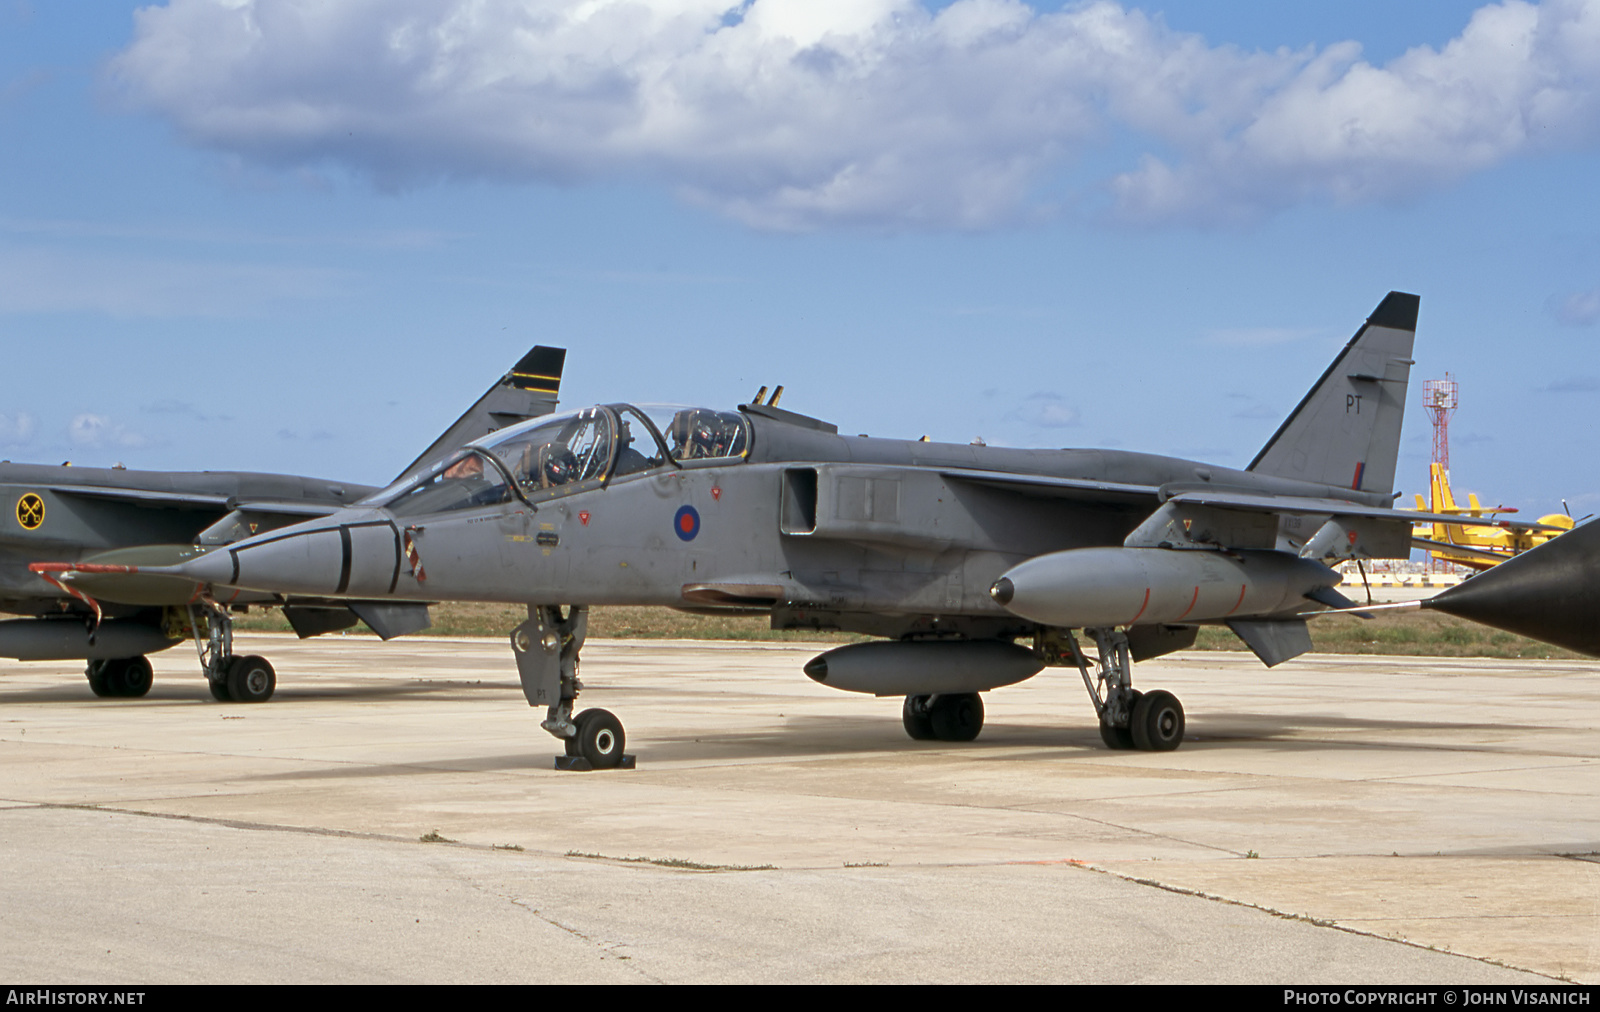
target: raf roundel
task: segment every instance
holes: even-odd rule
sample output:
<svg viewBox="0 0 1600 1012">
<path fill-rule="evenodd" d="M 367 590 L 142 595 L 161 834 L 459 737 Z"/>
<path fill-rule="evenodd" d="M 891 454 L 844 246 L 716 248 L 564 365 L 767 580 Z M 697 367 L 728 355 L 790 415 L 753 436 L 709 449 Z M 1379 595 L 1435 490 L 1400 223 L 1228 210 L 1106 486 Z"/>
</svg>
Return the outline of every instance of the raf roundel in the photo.
<svg viewBox="0 0 1600 1012">
<path fill-rule="evenodd" d="M 676 512 L 674 520 L 674 531 L 679 539 L 687 542 L 693 540 L 700 531 L 700 517 L 697 510 L 693 506 L 684 505 Z"/>
</svg>

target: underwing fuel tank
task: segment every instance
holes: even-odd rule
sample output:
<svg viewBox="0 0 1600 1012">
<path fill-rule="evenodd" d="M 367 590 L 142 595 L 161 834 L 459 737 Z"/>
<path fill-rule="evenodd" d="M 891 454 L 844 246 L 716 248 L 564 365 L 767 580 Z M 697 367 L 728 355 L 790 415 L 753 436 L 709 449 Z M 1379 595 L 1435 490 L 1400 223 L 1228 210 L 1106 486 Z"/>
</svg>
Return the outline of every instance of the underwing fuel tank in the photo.
<svg viewBox="0 0 1600 1012">
<path fill-rule="evenodd" d="M 1014 614 L 1049 626 L 1083 628 L 1213 621 L 1270 614 L 1306 606 L 1305 594 L 1340 583 L 1340 575 L 1321 563 L 1272 551 L 1229 552 L 1154 548 L 1101 547 L 1069 550 L 1036 557 L 1009 570 L 990 588 L 993 599 Z"/>
<path fill-rule="evenodd" d="M 1045 665 L 1031 650 L 1000 640 L 866 642 L 840 647 L 815 657 L 803 667 L 806 674 L 821 684 L 848 691 L 868 693 L 880 696 L 966 693 L 979 692 L 1022 681 L 1038 673 Z"/>
<path fill-rule="evenodd" d="M 22 619 L 0 622 L 0 657 L 30 660 L 112 659 L 129 657 L 164 650 L 182 641 L 167 636 L 159 626 L 133 620 L 106 620 L 92 630 L 80 617 L 66 617 L 44 620 Z"/>
</svg>

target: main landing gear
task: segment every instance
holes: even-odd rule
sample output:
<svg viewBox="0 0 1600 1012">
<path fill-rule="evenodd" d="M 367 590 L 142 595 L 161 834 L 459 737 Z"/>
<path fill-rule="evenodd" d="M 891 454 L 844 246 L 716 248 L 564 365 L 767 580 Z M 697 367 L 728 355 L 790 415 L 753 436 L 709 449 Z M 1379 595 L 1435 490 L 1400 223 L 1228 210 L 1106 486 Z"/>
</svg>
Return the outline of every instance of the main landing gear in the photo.
<svg viewBox="0 0 1600 1012">
<path fill-rule="evenodd" d="M 604 709 L 591 709 L 574 714 L 574 703 L 583 686 L 578 677 L 579 654 L 586 634 L 587 607 L 574 606 L 563 616 L 559 606 L 528 605 L 528 620 L 512 630 L 511 641 L 524 693 L 531 706 L 546 706 L 547 714 L 540 726 L 564 743 L 565 755 L 556 758 L 556 768 L 574 770 L 634 768 L 635 756 L 625 754 L 625 733 L 619 718 Z"/>
<path fill-rule="evenodd" d="M 977 693 L 958 693 L 933 695 L 909 695 L 905 697 L 902 714 L 903 724 L 908 735 L 915 740 L 937 740 L 955 742 L 971 741 L 977 738 L 983 726 L 984 710 L 981 695 Z"/>
<path fill-rule="evenodd" d="M 153 672 L 151 664 L 144 655 L 127 658 L 92 660 L 88 662 L 85 673 L 91 689 L 97 697 L 136 698 L 146 695 L 153 684 Z"/>
<path fill-rule="evenodd" d="M 1185 726 L 1184 710 L 1176 696 L 1161 689 L 1142 694 L 1131 686 L 1132 665 L 1127 636 L 1115 628 L 1096 628 L 1083 631 L 1095 640 L 1098 655 L 1095 674 L 1090 673 L 1090 662 L 1071 633 L 1064 634 L 1073 662 L 1079 669 L 1099 717 L 1101 738 L 1108 748 L 1168 751 L 1178 748 L 1184 738 Z"/>
<path fill-rule="evenodd" d="M 232 651 L 232 619 L 222 607 L 206 602 L 199 605 L 188 605 L 188 613 L 198 654 L 212 697 L 220 702 L 257 703 L 269 701 L 275 691 L 276 681 L 274 668 L 266 659 L 255 655 L 234 655 Z"/>
</svg>

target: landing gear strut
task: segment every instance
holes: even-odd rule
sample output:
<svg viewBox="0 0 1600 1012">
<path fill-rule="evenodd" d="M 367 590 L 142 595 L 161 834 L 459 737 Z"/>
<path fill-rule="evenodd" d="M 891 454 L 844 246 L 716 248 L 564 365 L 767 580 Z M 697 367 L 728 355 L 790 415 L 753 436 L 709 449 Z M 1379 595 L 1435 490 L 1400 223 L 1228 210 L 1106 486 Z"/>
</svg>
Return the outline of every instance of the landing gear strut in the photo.
<svg viewBox="0 0 1600 1012">
<path fill-rule="evenodd" d="M 564 617 L 559 606 L 528 605 L 528 620 L 512 630 L 511 641 L 524 693 L 530 705 L 547 707 L 541 727 L 564 743 L 565 755 L 556 758 L 557 769 L 593 769 L 634 768 L 634 756 L 624 754 L 625 732 L 619 719 L 604 709 L 593 709 L 574 714 L 574 703 L 583 686 L 578 677 L 579 656 L 587 630 L 587 606 L 573 606 Z"/>
<path fill-rule="evenodd" d="M 275 691 L 275 670 L 266 659 L 253 655 L 235 656 L 232 651 L 232 620 L 224 608 L 205 600 L 200 605 L 188 605 L 188 613 L 200 662 L 213 698 L 221 702 L 256 703 L 269 701 Z"/>
<path fill-rule="evenodd" d="M 1114 628 L 1094 628 L 1083 631 L 1094 639 L 1098 654 L 1095 673 L 1091 674 L 1089 661 L 1071 632 L 1064 633 L 1072 660 L 1079 669 L 1100 720 L 1100 736 L 1108 748 L 1159 751 L 1175 750 L 1182 742 L 1186 726 L 1183 709 L 1176 696 L 1163 690 L 1142 693 L 1132 688 L 1132 663 L 1126 634 Z"/>
</svg>

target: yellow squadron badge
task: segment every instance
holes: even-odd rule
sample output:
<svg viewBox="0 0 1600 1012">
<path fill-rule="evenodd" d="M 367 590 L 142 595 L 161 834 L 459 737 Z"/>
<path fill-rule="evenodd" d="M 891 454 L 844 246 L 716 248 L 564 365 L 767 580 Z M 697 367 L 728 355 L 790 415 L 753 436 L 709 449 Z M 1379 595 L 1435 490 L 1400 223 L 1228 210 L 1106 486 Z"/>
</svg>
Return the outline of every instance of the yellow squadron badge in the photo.
<svg viewBox="0 0 1600 1012">
<path fill-rule="evenodd" d="M 26 530 L 35 530 L 41 526 L 45 515 L 45 503 L 38 494 L 29 492 L 18 499 L 16 506 L 16 516 L 19 523 Z"/>
</svg>

